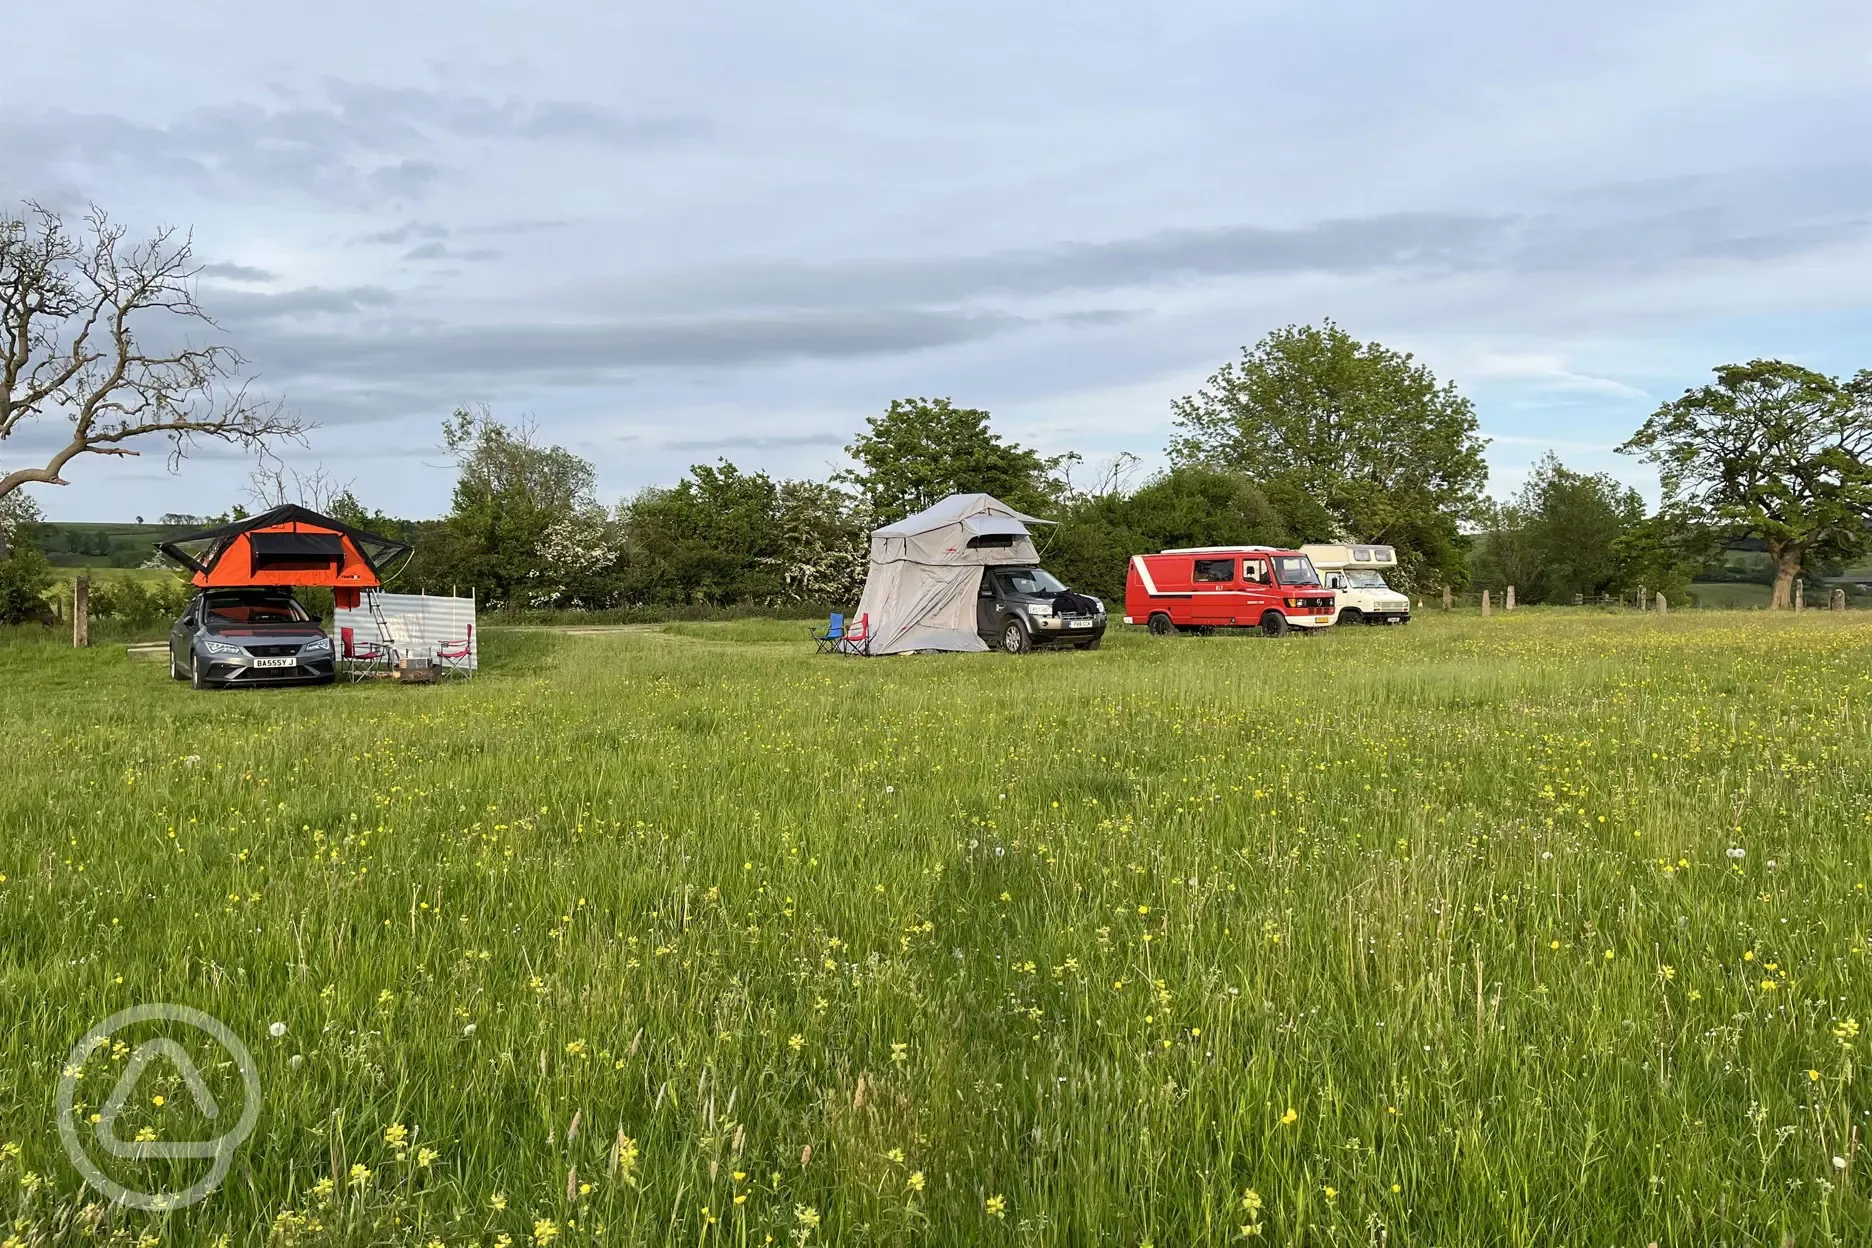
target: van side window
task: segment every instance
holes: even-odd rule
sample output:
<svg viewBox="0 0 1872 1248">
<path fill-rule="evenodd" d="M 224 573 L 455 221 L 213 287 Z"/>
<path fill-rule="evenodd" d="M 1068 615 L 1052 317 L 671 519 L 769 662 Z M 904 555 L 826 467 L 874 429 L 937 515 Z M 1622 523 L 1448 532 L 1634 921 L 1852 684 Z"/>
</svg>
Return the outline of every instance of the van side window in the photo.
<svg viewBox="0 0 1872 1248">
<path fill-rule="evenodd" d="M 1192 581 L 1200 583 L 1226 583 L 1234 579 L 1234 561 L 1230 559 L 1199 559 L 1194 561 Z"/>
<path fill-rule="evenodd" d="M 1265 560 L 1258 558 L 1252 558 L 1243 560 L 1242 579 L 1246 582 L 1268 584 L 1268 572 Z"/>
</svg>

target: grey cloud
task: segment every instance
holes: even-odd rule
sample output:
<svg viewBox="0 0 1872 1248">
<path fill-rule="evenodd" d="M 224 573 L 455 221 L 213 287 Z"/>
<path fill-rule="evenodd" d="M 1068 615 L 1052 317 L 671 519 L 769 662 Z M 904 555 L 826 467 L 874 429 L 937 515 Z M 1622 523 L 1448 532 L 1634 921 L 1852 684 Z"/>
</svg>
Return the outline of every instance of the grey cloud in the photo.
<svg viewBox="0 0 1872 1248">
<path fill-rule="evenodd" d="M 203 306 L 241 339 L 241 327 L 321 315 L 345 315 L 389 307 L 397 301 L 397 295 L 384 287 L 367 285 L 344 288 L 305 287 L 270 294 L 217 286 L 205 287 L 200 294 Z"/>
<path fill-rule="evenodd" d="M 1555 210 L 1493 214 L 1391 213 L 1284 228 L 1246 225 L 1156 233 L 1125 239 L 947 258 L 851 260 L 815 264 L 761 263 L 669 274 L 634 284 L 628 307 L 691 311 L 732 308 L 807 309 L 947 305 L 988 298 L 1028 298 L 1228 279 L 1323 274 L 1353 278 L 1392 270 L 1431 277 L 1492 272 L 1627 272 L 1711 259 L 1766 260 L 1796 255 L 1872 235 L 1872 220 L 1863 211 L 1872 189 L 1824 170 L 1809 180 L 1815 195 L 1744 196 L 1708 180 L 1685 180 L 1668 188 L 1664 204 L 1645 207 L 1635 188 L 1575 199 Z M 1056 319 L 1096 324 L 1125 318 L 1122 310 L 1064 312 Z"/>
<path fill-rule="evenodd" d="M 1496 245 L 1512 223 L 1512 217 L 1411 213 L 1332 221 L 1288 229 L 1248 225 L 1158 233 L 1129 239 L 942 259 L 851 261 L 818 265 L 767 264 L 682 274 L 638 286 L 638 297 L 665 306 L 847 307 L 896 303 L 946 303 L 987 296 L 1031 296 L 1228 276 L 1269 276 L 1312 271 L 1353 274 L 1395 267 L 1453 269 L 1479 249 Z"/>
<path fill-rule="evenodd" d="M 365 178 L 365 185 L 383 199 L 417 199 L 444 177 L 443 168 L 431 161 L 416 159 L 406 159 L 370 171 Z"/>
<path fill-rule="evenodd" d="M 201 266 L 200 273 L 204 276 L 231 281 L 256 284 L 264 284 L 278 280 L 280 275 L 271 271 L 255 267 L 231 263 L 210 263 Z"/>
<path fill-rule="evenodd" d="M 557 101 L 496 101 L 443 91 L 385 87 L 327 79 L 321 97 L 276 105 L 237 101 L 188 111 L 166 123 L 153 124 L 118 116 L 54 109 L 18 115 L 0 124 L 0 163 L 29 185 L 55 179 L 70 165 L 179 180 L 209 194 L 241 189 L 305 194 L 330 202 L 363 205 L 420 198 L 448 174 L 442 162 L 428 154 L 441 141 L 577 142 L 628 151 L 705 135 L 708 126 L 694 118 L 631 115 L 590 105 Z"/>
<path fill-rule="evenodd" d="M 449 237 L 451 232 L 448 227 L 436 222 L 408 221 L 397 227 L 358 235 L 349 241 L 355 244 L 366 245 L 403 245 L 417 238 L 430 239 L 443 239 Z"/>
<path fill-rule="evenodd" d="M 732 317 L 655 321 L 619 321 L 558 325 L 538 323 L 385 328 L 382 332 L 306 332 L 277 325 L 286 315 L 275 312 L 237 337 L 242 349 L 273 377 L 340 379 L 357 385 L 378 381 L 517 379 L 573 385 L 613 380 L 622 372 L 648 369 L 731 367 L 805 359 L 833 360 L 889 355 L 974 342 L 1007 333 L 1032 322 L 1010 316 L 895 310 L 854 315 L 818 314 L 781 317 Z M 300 292 L 305 303 L 315 302 L 311 291 Z M 360 292 L 317 292 L 337 296 Z"/>
<path fill-rule="evenodd" d="M 845 444 L 846 436 L 834 433 L 821 433 L 786 436 L 771 436 L 751 435 L 689 440 L 670 440 L 660 444 L 662 449 L 681 451 L 773 450 L 817 446 L 837 446 Z"/>
<path fill-rule="evenodd" d="M 538 220 L 520 220 L 465 226 L 459 232 L 465 235 L 489 234 L 496 235 L 520 235 L 560 230 L 571 224 L 567 219 L 542 219 Z"/>
<path fill-rule="evenodd" d="M 501 254 L 498 250 L 489 248 L 452 249 L 440 242 L 432 241 L 413 248 L 403 254 L 402 259 L 406 261 L 444 260 L 483 261 L 498 258 Z"/>
</svg>

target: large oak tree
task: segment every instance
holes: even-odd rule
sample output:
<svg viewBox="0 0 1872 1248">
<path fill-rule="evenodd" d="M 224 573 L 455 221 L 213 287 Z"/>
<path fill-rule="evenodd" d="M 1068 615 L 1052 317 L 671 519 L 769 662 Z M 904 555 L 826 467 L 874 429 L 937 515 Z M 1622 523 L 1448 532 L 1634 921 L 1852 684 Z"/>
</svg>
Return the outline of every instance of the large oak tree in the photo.
<svg viewBox="0 0 1872 1248">
<path fill-rule="evenodd" d="M 1404 571 L 1416 582 L 1454 578 L 1463 566 L 1460 524 L 1475 515 L 1487 474 L 1472 403 L 1409 356 L 1374 342 L 1361 343 L 1329 320 L 1321 326 L 1291 326 L 1276 330 L 1211 376 L 1201 390 L 1172 404 L 1179 433 L 1169 448 L 1174 461 L 1240 471 L 1265 488 L 1299 488 L 1332 513 L 1345 539 L 1395 545 Z"/>
<path fill-rule="evenodd" d="M 1866 551 L 1872 519 L 1872 371 L 1862 371 L 1849 383 L 1783 360 L 1757 360 L 1716 368 L 1716 381 L 1661 407 L 1619 450 L 1640 456 L 1659 468 L 1667 511 L 1726 540 L 1753 536 L 1763 542 L 1775 566 L 1771 605 L 1776 610 L 1792 606 L 1792 583 L 1806 560 L 1851 561 Z"/>
</svg>

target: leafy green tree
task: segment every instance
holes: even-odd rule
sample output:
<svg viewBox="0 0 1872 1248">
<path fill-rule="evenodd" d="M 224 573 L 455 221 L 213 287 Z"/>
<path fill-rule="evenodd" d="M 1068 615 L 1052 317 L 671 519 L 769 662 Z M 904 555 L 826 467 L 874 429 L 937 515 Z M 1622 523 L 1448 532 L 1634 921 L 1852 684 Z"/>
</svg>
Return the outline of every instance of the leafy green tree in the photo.
<svg viewBox="0 0 1872 1248">
<path fill-rule="evenodd" d="M 1679 523 L 1700 525 L 1717 539 L 1760 538 L 1774 563 L 1771 608 L 1792 606 L 1792 583 L 1806 560 L 1850 561 L 1866 551 L 1872 514 L 1872 371 L 1862 371 L 1849 383 L 1785 361 L 1759 360 L 1716 368 L 1716 381 L 1659 408 L 1621 449 L 1659 467 L 1667 509 Z"/>
<path fill-rule="evenodd" d="M 477 410 L 457 409 L 443 427 L 445 444 L 459 470 L 450 513 L 419 549 L 406 581 L 430 585 L 455 584 L 476 587 L 485 601 L 496 607 L 530 606 L 541 591 L 542 546 L 550 530 L 596 508 L 594 466 L 563 447 L 540 444 L 531 425 L 504 425 L 484 406 Z"/>
<path fill-rule="evenodd" d="M 990 429 L 988 411 L 955 407 L 949 399 L 894 399 L 884 413 L 867 418 L 867 427 L 846 450 L 859 467 L 839 474 L 836 479 L 853 487 L 882 526 L 921 510 L 954 493 L 988 493 L 1016 508 L 1037 515 L 1050 509 L 1066 488 L 1060 473 L 1070 456 L 1044 457 L 1017 444 L 1004 441 Z"/>
<path fill-rule="evenodd" d="M 1645 523 L 1645 507 L 1638 492 L 1606 473 L 1583 474 L 1564 467 L 1551 451 L 1536 466 L 1522 492 L 1521 505 L 1528 518 L 1526 538 L 1539 564 L 1538 596 L 1543 601 L 1563 603 L 1577 594 L 1590 596 L 1625 591 L 1640 583 L 1620 541 Z"/>
<path fill-rule="evenodd" d="M 1541 558 L 1531 539 L 1529 514 L 1518 499 L 1505 502 L 1485 498 L 1477 509 L 1479 531 L 1472 539 L 1469 561 L 1470 582 L 1491 588 L 1512 585 L 1530 602 L 1537 601 L 1537 584 L 1541 571 Z"/>
<path fill-rule="evenodd" d="M 624 524 L 627 540 L 627 592 L 637 600 L 666 603 L 805 602 L 830 603 L 855 600 L 862 583 L 869 526 L 861 507 L 829 482 L 775 481 L 762 472 L 746 473 L 724 460 L 716 465 L 697 465 L 673 488 L 644 491 L 625 508 Z"/>
<path fill-rule="evenodd" d="M 0 496 L 0 623 L 10 624 L 40 620 L 48 614 L 45 596 L 55 582 L 51 565 L 39 548 L 36 534 L 42 520 L 37 506 L 22 490 Z"/>
<path fill-rule="evenodd" d="M 1172 404 L 1179 433 L 1170 446 L 1173 462 L 1237 470 L 1266 488 L 1282 483 L 1323 504 L 1343 538 L 1394 545 L 1408 583 L 1460 578 L 1465 553 L 1459 526 L 1475 517 L 1487 473 L 1472 403 L 1406 354 L 1354 339 L 1329 320 L 1322 326 L 1291 326 L 1276 330 L 1210 377 L 1201 390 Z"/>
</svg>

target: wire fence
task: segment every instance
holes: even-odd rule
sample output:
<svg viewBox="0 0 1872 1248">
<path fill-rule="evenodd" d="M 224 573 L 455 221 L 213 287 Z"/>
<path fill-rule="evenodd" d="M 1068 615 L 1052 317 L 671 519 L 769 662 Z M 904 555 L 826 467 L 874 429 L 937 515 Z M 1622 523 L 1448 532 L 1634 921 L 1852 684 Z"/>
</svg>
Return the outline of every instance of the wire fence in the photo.
<svg viewBox="0 0 1872 1248">
<path fill-rule="evenodd" d="M 1710 611 L 1763 610 L 1769 608 L 1770 587 L 1756 584 L 1698 583 L 1688 589 L 1662 593 L 1647 587 L 1615 594 L 1575 595 L 1562 599 L 1532 603 L 1515 599 L 1513 586 L 1501 585 L 1472 586 L 1458 591 L 1437 591 L 1413 596 L 1414 607 L 1421 611 L 1446 610 L 1476 612 L 1486 607 L 1492 612 L 1532 606 L 1585 608 L 1609 612 Z M 1795 593 L 1795 610 L 1831 610 L 1872 609 L 1872 596 L 1864 585 L 1802 585 Z"/>
</svg>

